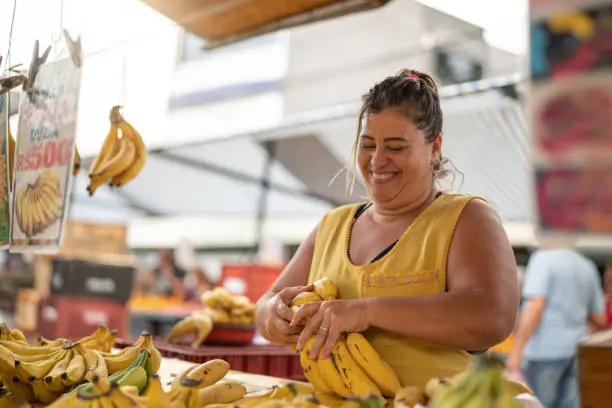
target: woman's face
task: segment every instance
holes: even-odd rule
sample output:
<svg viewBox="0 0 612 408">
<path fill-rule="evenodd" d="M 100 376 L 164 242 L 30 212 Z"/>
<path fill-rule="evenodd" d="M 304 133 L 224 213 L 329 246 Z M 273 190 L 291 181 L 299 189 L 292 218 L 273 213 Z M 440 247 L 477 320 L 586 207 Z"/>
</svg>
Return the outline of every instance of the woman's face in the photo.
<svg viewBox="0 0 612 408">
<path fill-rule="evenodd" d="M 378 113 L 366 115 L 358 147 L 358 166 L 373 201 L 380 205 L 390 206 L 406 204 L 421 197 L 432 186 L 432 166 L 439 157 L 441 149 L 441 136 L 437 137 L 432 144 L 426 141 L 424 131 L 419 129 L 397 108 L 387 108 Z"/>
</svg>

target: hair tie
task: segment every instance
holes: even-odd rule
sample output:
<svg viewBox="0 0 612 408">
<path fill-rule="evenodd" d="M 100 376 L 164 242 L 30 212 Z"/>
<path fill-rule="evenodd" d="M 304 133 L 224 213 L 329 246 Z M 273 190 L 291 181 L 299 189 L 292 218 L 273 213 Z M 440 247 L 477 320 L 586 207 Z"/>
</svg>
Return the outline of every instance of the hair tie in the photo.
<svg viewBox="0 0 612 408">
<path fill-rule="evenodd" d="M 408 74 L 409 78 L 411 78 L 415 80 L 417 80 L 420 78 L 417 75 L 413 74 L 409 74 L 409 76 Z"/>
</svg>

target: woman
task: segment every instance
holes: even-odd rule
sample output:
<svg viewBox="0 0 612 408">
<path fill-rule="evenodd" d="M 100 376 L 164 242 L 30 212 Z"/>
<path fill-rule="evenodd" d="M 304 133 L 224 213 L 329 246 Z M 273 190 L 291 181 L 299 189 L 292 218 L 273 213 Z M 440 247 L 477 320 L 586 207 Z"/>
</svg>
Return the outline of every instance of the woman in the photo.
<svg viewBox="0 0 612 408">
<path fill-rule="evenodd" d="M 340 207 L 329 212 L 301 245 L 294 257 L 267 294 L 257 302 L 256 324 L 262 335 L 272 342 L 295 345 L 299 351 L 308 338 L 318 332 L 310 357 L 328 358 L 335 342 L 343 332 L 363 332 L 384 360 L 396 370 L 402 384 L 422 386 L 433 376 L 450 376 L 465 370 L 472 351 L 484 351 L 504 340 L 513 328 L 519 303 L 515 258 L 498 216 L 485 201 L 466 195 L 445 193 L 436 190 L 435 180 L 444 174 L 446 161 L 442 156 L 442 114 L 436 84 L 429 75 L 413 70 L 403 70 L 373 86 L 364 97 L 347 181 L 352 185 L 357 167 L 364 180 L 371 202 Z M 341 298 L 307 305 L 294 314 L 288 306 L 295 294 L 312 289 L 307 285 L 326 275 L 338 286 Z"/>
</svg>

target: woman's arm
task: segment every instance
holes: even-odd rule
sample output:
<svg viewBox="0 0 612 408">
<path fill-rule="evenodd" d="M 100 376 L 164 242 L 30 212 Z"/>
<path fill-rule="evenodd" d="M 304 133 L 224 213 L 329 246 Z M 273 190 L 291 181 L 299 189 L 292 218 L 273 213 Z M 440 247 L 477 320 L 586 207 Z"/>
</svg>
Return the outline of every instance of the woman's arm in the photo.
<svg viewBox="0 0 612 408">
<path fill-rule="evenodd" d="M 458 222 L 450 248 L 447 270 L 447 293 L 435 296 L 415 298 L 389 297 L 364 298 L 367 325 L 400 334 L 411 338 L 471 351 L 486 349 L 503 341 L 512 330 L 517 316 L 519 301 L 518 283 L 515 259 L 509 241 L 497 214 L 488 204 L 481 200 L 475 199 L 467 204 Z"/>
</svg>

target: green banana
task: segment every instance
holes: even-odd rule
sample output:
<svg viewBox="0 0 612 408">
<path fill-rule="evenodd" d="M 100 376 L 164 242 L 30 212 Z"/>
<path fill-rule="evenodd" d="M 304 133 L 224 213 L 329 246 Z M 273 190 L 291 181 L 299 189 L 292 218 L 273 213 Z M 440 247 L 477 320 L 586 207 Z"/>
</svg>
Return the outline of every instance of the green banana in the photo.
<svg viewBox="0 0 612 408">
<path fill-rule="evenodd" d="M 137 387 L 141 395 L 144 392 L 148 383 L 148 376 L 147 365 L 151 366 L 150 357 L 150 353 L 145 349 L 140 349 L 138 356 L 131 365 L 124 370 L 115 373 L 107 378 L 108 383 L 116 383 L 120 386 L 132 385 Z M 86 383 L 76 388 L 73 392 L 79 392 L 83 394 L 93 393 L 93 383 Z M 133 371 L 137 371 L 134 374 Z"/>
</svg>

